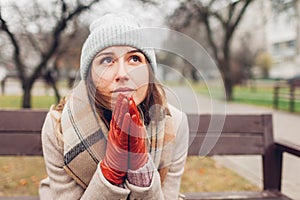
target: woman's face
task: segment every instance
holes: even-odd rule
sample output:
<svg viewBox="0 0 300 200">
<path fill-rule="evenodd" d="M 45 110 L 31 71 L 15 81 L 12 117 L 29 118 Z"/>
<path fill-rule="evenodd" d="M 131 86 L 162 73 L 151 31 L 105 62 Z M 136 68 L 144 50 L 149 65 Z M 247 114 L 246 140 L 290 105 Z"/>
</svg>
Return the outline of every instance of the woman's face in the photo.
<svg viewBox="0 0 300 200">
<path fill-rule="evenodd" d="M 149 74 L 148 63 L 143 53 L 137 49 L 129 46 L 113 46 L 105 49 L 98 53 L 93 60 L 91 68 L 92 72 L 92 77 L 93 81 L 96 86 L 97 90 L 103 95 L 109 98 L 111 103 L 111 108 L 113 108 L 115 104 L 117 96 L 121 93 L 127 96 L 132 96 L 138 106 L 144 99 L 148 88 L 149 80 Z"/>
</svg>

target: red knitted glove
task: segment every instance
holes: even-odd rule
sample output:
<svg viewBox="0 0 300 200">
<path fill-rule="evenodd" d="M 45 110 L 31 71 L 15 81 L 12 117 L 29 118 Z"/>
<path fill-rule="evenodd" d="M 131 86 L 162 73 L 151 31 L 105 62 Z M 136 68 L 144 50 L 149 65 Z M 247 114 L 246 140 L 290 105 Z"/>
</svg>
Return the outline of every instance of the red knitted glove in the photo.
<svg viewBox="0 0 300 200">
<path fill-rule="evenodd" d="M 107 143 L 106 154 L 100 165 L 103 174 L 105 178 L 113 184 L 118 185 L 124 182 L 128 166 L 128 133 L 130 125 L 130 115 L 128 112 L 128 102 L 127 98 L 123 95 L 119 95 L 115 107 L 115 109 L 112 115 L 112 119 L 110 125 L 110 129 L 108 135 L 108 139 Z"/>
<path fill-rule="evenodd" d="M 134 101 L 132 97 L 130 97 L 129 102 L 129 112 L 132 120 L 130 124 L 129 133 L 130 131 L 129 142 L 129 146 L 130 150 L 129 155 L 129 169 L 134 170 L 136 170 L 144 166 L 147 162 L 148 158 L 146 144 L 145 137 L 146 139 L 146 131 L 140 118 L 140 116 L 138 110 Z"/>
</svg>

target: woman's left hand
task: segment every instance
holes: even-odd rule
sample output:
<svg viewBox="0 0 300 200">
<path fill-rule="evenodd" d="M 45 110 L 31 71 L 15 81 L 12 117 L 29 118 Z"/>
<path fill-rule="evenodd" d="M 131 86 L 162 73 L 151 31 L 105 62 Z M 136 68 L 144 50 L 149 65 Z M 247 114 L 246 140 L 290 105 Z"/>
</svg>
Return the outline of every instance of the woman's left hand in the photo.
<svg viewBox="0 0 300 200">
<path fill-rule="evenodd" d="M 140 116 L 136 105 L 132 97 L 129 100 L 129 111 L 131 118 L 131 120 L 129 130 L 129 135 L 130 133 L 129 140 L 129 169 L 134 170 L 136 170 L 142 167 L 146 164 L 148 159 L 146 141 L 146 131 L 140 118 Z"/>
</svg>

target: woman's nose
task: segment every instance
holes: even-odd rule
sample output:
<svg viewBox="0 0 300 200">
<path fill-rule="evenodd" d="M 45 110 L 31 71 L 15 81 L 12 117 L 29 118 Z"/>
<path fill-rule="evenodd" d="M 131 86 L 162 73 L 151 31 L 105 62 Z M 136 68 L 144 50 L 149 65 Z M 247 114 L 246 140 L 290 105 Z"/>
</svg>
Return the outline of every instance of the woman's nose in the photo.
<svg viewBox="0 0 300 200">
<path fill-rule="evenodd" d="M 129 79 L 127 67 L 125 62 L 121 61 L 118 64 L 118 70 L 116 76 L 116 81 L 119 82 L 130 80 Z"/>
</svg>

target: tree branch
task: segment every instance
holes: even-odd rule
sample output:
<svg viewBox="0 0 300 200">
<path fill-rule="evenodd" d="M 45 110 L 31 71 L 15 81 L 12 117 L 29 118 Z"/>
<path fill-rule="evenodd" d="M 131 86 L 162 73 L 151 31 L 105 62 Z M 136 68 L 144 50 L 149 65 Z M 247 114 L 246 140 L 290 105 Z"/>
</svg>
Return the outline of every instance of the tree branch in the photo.
<svg viewBox="0 0 300 200">
<path fill-rule="evenodd" d="M 33 35 L 28 32 L 27 31 L 27 35 L 26 33 L 25 36 L 28 40 L 33 48 L 43 56 L 43 52 L 38 43 Z M 22 19 L 26 19 L 22 12 L 21 11 L 18 6 L 14 6 L 14 10 L 16 10 L 21 17 Z M 36 6 L 36 3 L 34 9 L 38 9 L 38 6 Z M 21 22 L 23 26 L 24 28 L 25 26 L 26 25 L 22 22 Z"/>
<path fill-rule="evenodd" d="M 211 7 L 214 3 L 216 0 L 211 0 L 208 5 L 207 7 Z"/>
<path fill-rule="evenodd" d="M 201 19 L 205 26 L 207 34 L 208 40 L 209 43 L 212 49 L 215 59 L 219 62 L 219 58 L 218 49 L 217 45 L 213 38 L 213 35 L 209 21 L 209 17 L 210 17 L 209 13 L 208 13 L 203 10 L 201 10 L 201 7 L 198 7 L 199 11 L 199 15 L 201 18 Z"/>
<path fill-rule="evenodd" d="M 227 22 L 225 20 L 219 13 L 215 12 L 210 12 L 211 15 L 218 19 L 221 24 L 223 27 L 223 28 L 227 26 Z"/>
<path fill-rule="evenodd" d="M 208 16 L 204 21 L 205 26 L 206 28 L 208 40 L 213 52 L 214 56 L 218 63 L 219 61 L 220 63 L 220 60 L 218 52 L 218 48 L 216 43 L 213 38 L 213 34 L 210 26 Z"/>
<path fill-rule="evenodd" d="M 190 25 L 191 20 L 194 16 L 192 12 L 188 12 L 186 17 L 185 14 L 187 9 L 188 11 L 187 4 L 188 3 L 181 2 L 179 6 L 174 12 L 171 16 L 168 16 L 168 21 L 171 27 L 178 31 Z M 183 21 L 177 20 L 179 19 L 183 19 Z M 184 16 L 181 15 L 184 14 Z"/>
<path fill-rule="evenodd" d="M 216 60 L 219 62 L 219 58 L 218 49 L 216 42 L 214 40 L 213 35 L 209 21 L 210 15 L 211 17 L 212 12 L 209 11 L 208 7 L 204 6 L 203 6 L 201 2 L 197 1 L 195 6 L 196 8 L 201 21 L 204 23 L 206 29 L 208 41 L 212 49 L 212 51 Z M 221 17 L 220 15 L 220 19 L 222 19 Z"/>
<path fill-rule="evenodd" d="M 233 3 L 231 3 L 229 4 L 228 13 L 228 21 L 227 19 L 229 25 L 231 21 L 236 7 L 237 2 Z"/>
<path fill-rule="evenodd" d="M 45 54 L 41 62 L 37 67 L 32 75 L 30 81 L 32 85 L 33 83 L 38 76 L 49 60 L 53 55 L 57 49 L 59 45 L 61 35 L 67 26 L 67 23 L 72 20 L 75 16 L 77 16 L 84 11 L 88 9 L 94 4 L 100 1 L 101 0 L 94 0 L 90 2 L 90 3 L 86 5 L 80 4 L 72 11 L 68 13 L 66 11 L 68 10 L 67 5 L 64 1 L 65 0 L 61 0 L 62 6 L 61 5 L 62 13 L 60 20 L 57 23 L 52 34 L 53 40 L 53 41 L 49 49 Z"/>
<path fill-rule="evenodd" d="M 231 29 L 234 30 L 235 30 L 235 29 L 238 25 L 241 20 L 241 19 L 250 3 L 254 0 L 244 0 L 245 2 L 245 3 L 242 8 L 235 21 L 233 24 Z"/>
<path fill-rule="evenodd" d="M 137 0 L 140 2 L 144 4 L 156 5 L 160 4 L 154 0 Z"/>
<path fill-rule="evenodd" d="M 14 50 L 14 55 L 13 55 L 17 69 L 18 69 L 20 79 L 23 80 L 25 79 L 25 69 L 24 65 L 21 60 L 20 55 L 20 46 L 15 36 L 10 30 L 7 25 L 6 21 L 4 20 L 2 16 L 1 7 L 0 8 L 0 26 L 1 30 L 5 32 L 9 38 L 13 46 Z"/>
</svg>

